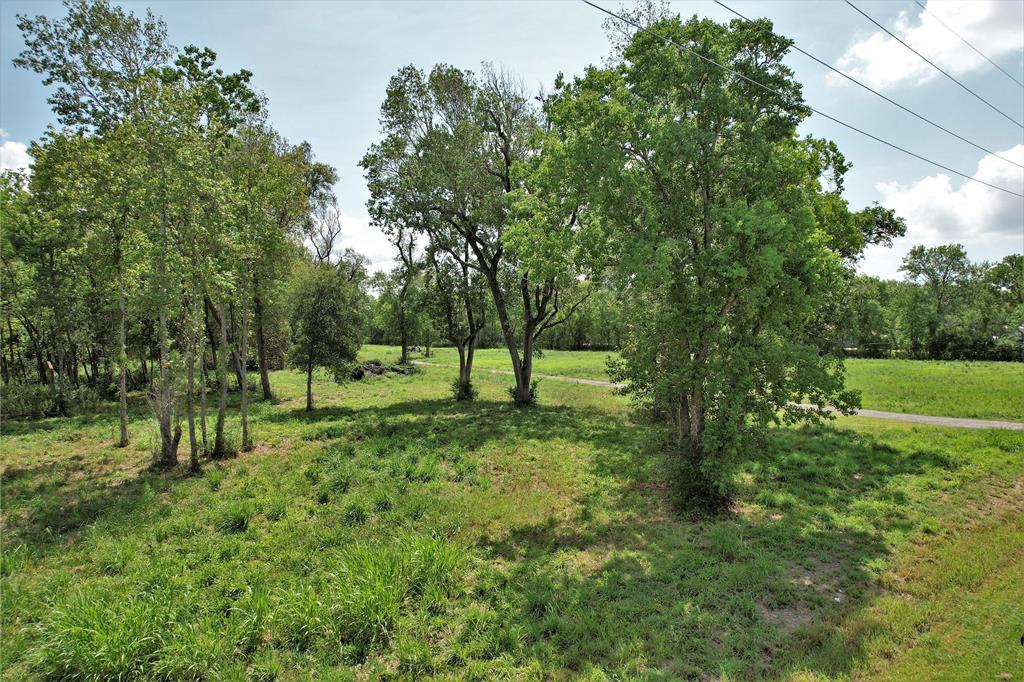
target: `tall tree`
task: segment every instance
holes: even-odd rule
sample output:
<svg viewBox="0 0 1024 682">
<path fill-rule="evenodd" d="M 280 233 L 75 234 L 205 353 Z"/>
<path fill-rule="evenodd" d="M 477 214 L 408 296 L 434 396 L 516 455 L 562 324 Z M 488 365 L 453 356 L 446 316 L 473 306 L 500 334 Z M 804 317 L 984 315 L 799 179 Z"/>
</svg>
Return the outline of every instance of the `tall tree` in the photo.
<svg viewBox="0 0 1024 682">
<path fill-rule="evenodd" d="M 933 357 L 941 356 L 950 342 L 949 335 L 943 330 L 948 317 L 959 302 L 959 294 L 963 289 L 962 285 L 969 273 L 970 264 L 965 251 L 959 243 L 932 247 L 914 246 L 904 258 L 900 269 L 904 272 L 908 280 L 920 284 L 923 296 L 917 297 L 918 304 L 925 306 L 928 315 L 927 328 L 927 346 Z"/>
<path fill-rule="evenodd" d="M 537 274 L 518 261 L 516 250 L 506 243 L 505 234 L 516 218 L 512 210 L 526 186 L 519 165 L 536 152 L 537 134 L 541 128 L 540 113 L 515 78 L 486 66 L 481 76 L 439 64 L 428 74 L 409 65 L 392 78 L 380 113 L 385 139 L 371 147 L 362 160 L 370 190 L 369 213 L 376 224 L 390 230 L 399 224 L 425 233 L 431 242 L 464 243 L 470 256 L 464 263 L 482 275 L 490 291 L 516 381 L 512 399 L 519 406 L 533 402 L 532 363 L 536 339 L 570 309 L 559 296 L 559 279 L 550 273 Z M 565 233 L 571 233 L 576 214 L 570 210 L 562 226 Z"/>
<path fill-rule="evenodd" d="M 732 461 L 763 425 L 777 420 L 819 419 L 819 413 L 793 406 L 800 401 L 851 409 L 858 397 L 843 389 L 842 362 L 820 354 L 805 326 L 822 295 L 842 282 L 842 256 L 828 248 L 827 226 L 819 224 L 814 210 L 824 169 L 815 159 L 814 146 L 796 138 L 796 126 L 807 113 L 792 74 L 782 60 L 791 43 L 773 33 L 769 21 L 735 21 L 726 26 L 707 20 L 664 17 L 630 38 L 608 68 L 592 69 L 571 83 L 560 82 L 548 106 L 553 125 L 540 170 L 584 193 L 588 230 L 600 225 L 606 239 L 590 241 L 607 247 L 604 262 L 614 264 L 615 282 L 624 293 L 627 325 L 621 359 L 612 372 L 637 402 L 649 405 L 668 422 L 678 457 L 678 490 L 688 503 L 715 508 L 729 500 Z M 658 38 L 664 36 L 779 92 L 768 92 Z"/>
</svg>

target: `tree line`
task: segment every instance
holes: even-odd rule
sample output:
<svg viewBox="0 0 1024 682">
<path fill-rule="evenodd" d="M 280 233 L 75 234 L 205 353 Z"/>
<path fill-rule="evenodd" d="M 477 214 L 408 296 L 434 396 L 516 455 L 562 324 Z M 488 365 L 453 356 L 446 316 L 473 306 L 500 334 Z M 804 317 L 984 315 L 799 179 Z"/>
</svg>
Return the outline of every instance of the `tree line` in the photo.
<svg viewBox="0 0 1024 682">
<path fill-rule="evenodd" d="M 996 262 L 970 262 L 962 245 L 950 244 L 933 247 L 917 246 L 909 251 L 901 268 L 902 279 L 885 279 L 859 274 L 851 267 L 844 274 L 846 292 L 836 317 L 836 329 L 824 349 L 848 357 L 1019 361 L 1024 358 L 1024 256 L 1012 253 Z M 374 276 L 377 296 L 369 301 L 367 343 L 401 345 L 399 309 L 408 317 L 406 341 L 427 353 L 434 345 L 451 345 L 437 330 L 440 326 L 429 306 L 428 280 L 422 275 L 413 279 L 404 300 L 394 295 L 400 272 L 396 270 Z M 623 308 L 626 299 L 608 286 L 587 281 L 579 284 L 589 299 L 565 324 L 546 333 L 540 342 L 542 349 L 613 351 L 620 347 L 626 328 Z M 501 347 L 500 331 L 493 315 L 485 313 L 485 322 L 479 336 L 479 348 Z"/>
<path fill-rule="evenodd" d="M 2 186 L 2 365 L 5 411 L 67 415 L 72 403 L 94 396 L 119 398 L 119 447 L 129 444 L 128 397 L 132 389 L 143 389 L 160 433 L 152 455 L 158 468 L 176 465 L 184 426 L 187 431 L 190 467 L 198 470 L 201 456 L 222 457 L 253 446 L 249 420 L 251 368 L 258 372 L 261 398 L 274 399 L 269 371 L 288 360 L 312 373 L 314 367 L 333 367 L 354 358 L 362 332 L 367 282 L 365 260 L 349 252 L 337 257 L 329 217 L 337 214 L 334 167 L 316 161 L 309 143 L 289 144 L 267 121 L 267 100 L 252 89 L 250 72 L 223 73 L 212 50 L 189 46 L 180 51 L 168 44 L 165 22 L 148 12 L 142 19 L 104 1 L 70 0 L 63 18 L 18 16 L 26 47 L 14 64 L 38 73 L 55 88 L 49 100 L 60 124 L 31 145 L 31 173 L 4 172 Z M 228 391 L 240 393 L 240 433 L 237 439 L 225 431 Z"/>
</svg>

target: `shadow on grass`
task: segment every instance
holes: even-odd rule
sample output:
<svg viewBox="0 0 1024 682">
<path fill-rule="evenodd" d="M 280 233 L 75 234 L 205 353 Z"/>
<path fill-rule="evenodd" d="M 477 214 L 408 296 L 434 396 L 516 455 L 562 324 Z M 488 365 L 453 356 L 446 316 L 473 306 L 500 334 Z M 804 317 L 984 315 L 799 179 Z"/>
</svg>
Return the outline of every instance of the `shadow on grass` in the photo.
<svg viewBox="0 0 1024 682">
<path fill-rule="evenodd" d="M 621 674 L 670 679 L 711 675 L 746 678 L 780 675 L 789 669 L 809 669 L 824 675 L 843 674 L 862 654 L 859 636 L 829 637 L 829 628 L 872 598 L 872 569 L 886 558 L 886 533 L 913 530 L 917 521 L 908 512 L 906 495 L 891 482 L 930 471 L 954 469 L 958 463 L 935 451 L 898 451 L 860 433 L 828 427 L 778 430 L 769 435 L 763 448 L 739 464 L 740 495 L 731 513 L 699 520 L 682 518 L 672 512 L 656 430 L 643 424 L 623 423 L 607 415 L 558 405 L 518 409 L 500 402 L 455 403 L 446 399 L 427 399 L 364 407 L 330 406 L 313 410 L 276 410 L 260 416 L 268 423 L 296 423 L 307 440 L 386 438 L 395 442 L 475 450 L 490 443 L 563 442 L 588 445 L 587 473 L 600 483 L 594 491 L 580 491 L 569 516 L 502 529 L 477 539 L 475 551 L 484 560 L 472 596 L 499 614 L 495 627 L 499 651 L 523 662 L 539 659 L 546 668 L 576 673 L 593 666 Z M 126 528 L 160 501 L 154 493 L 185 477 L 180 470 L 161 475 L 147 472 L 111 488 L 100 481 L 77 481 L 73 486 L 32 488 L 36 473 L 29 470 L 12 479 L 14 497 L 27 512 L 7 518 L 7 531 L 46 552 L 58 550 L 66 534 L 104 517 Z"/>
</svg>

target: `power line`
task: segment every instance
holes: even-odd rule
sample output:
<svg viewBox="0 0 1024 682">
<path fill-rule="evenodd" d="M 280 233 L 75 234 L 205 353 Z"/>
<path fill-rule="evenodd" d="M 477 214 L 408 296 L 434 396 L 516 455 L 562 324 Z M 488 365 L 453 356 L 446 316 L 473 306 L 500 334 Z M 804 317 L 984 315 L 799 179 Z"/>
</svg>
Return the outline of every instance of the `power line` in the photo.
<svg viewBox="0 0 1024 682">
<path fill-rule="evenodd" d="M 849 0 L 845 0 L 846 3 L 876 26 L 905 47 L 987 106 L 1020 128 L 1024 129 L 1024 125 L 1013 118 L 1001 110 L 930 60 L 882 25 L 855 5 Z"/>
<path fill-rule="evenodd" d="M 891 104 L 936 128 L 986 153 L 1023 169 L 1024 164 L 1019 163 L 962 136 L 957 133 L 914 111 L 829 64 L 799 47 L 794 43 L 791 48 L 855 84 L 890 103 Z M 744 20 L 751 21 L 747 17 L 718 0 L 713 0 L 720 6 Z"/>
<path fill-rule="evenodd" d="M 657 33 L 640 25 L 633 21 L 593 3 L 589 0 L 580 1 L 608 15 L 632 26 L 640 31 L 654 36 L 666 43 L 671 45 L 750 83 L 762 89 L 787 99 L 792 99 L 792 96 L 758 82 L 737 71 Z M 1024 198 L 1023 194 L 986 182 L 915 153 L 854 126 L 812 107 L 804 103 L 800 103 L 807 109 L 823 117 L 858 133 L 895 149 L 915 158 L 964 178 L 1014 196 Z"/>
<path fill-rule="evenodd" d="M 969 47 L 1018 85 L 1024 88 L 1024 82 L 1020 81 L 1004 69 L 997 63 L 982 52 L 966 39 L 941 20 L 936 14 L 927 9 L 927 7 L 917 0 L 913 1 L 925 12 L 929 14 L 940 24 Z"/>
</svg>

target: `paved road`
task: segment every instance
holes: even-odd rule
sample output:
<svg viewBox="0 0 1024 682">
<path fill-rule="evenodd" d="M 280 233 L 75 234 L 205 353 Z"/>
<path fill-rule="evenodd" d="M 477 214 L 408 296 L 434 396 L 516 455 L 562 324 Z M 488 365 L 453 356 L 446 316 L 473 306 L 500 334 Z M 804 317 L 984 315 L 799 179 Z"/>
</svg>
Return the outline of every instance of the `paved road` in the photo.
<svg viewBox="0 0 1024 682">
<path fill-rule="evenodd" d="M 922 415 L 862 409 L 857 411 L 857 416 L 959 428 L 1024 430 L 1024 423 L 1020 422 Z M 534 373 L 534 377 L 550 380 L 612 388 L 623 388 L 623 384 L 599 380 L 560 376 Z M 494 374 L 513 375 L 513 371 L 507 370 L 477 368 L 476 371 L 484 371 Z M 414 364 L 433 367 L 452 367 L 447 365 L 414 360 Z M 799 406 L 808 409 L 816 409 L 814 405 L 800 404 Z"/>
</svg>

